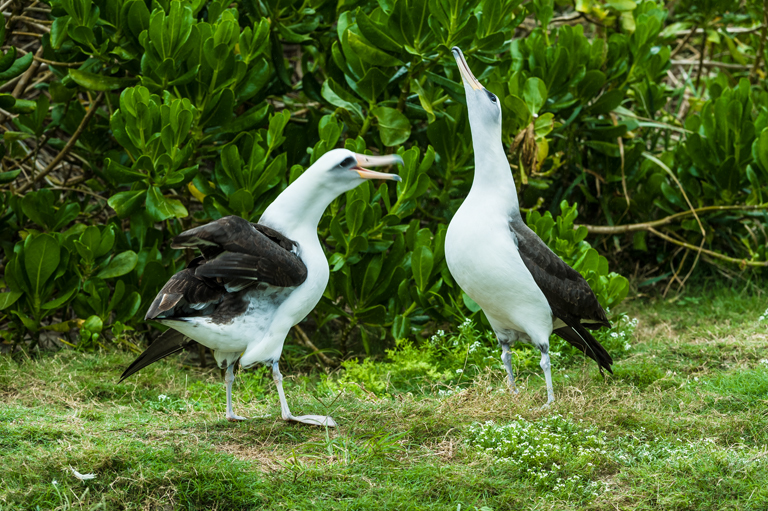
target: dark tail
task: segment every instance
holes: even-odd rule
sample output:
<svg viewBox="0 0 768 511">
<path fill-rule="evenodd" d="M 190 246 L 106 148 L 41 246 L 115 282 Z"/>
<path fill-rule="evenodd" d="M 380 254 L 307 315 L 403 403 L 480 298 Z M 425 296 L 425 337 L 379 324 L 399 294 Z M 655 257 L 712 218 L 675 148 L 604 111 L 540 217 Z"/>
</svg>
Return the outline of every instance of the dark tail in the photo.
<svg viewBox="0 0 768 511">
<path fill-rule="evenodd" d="M 181 333 L 173 329 L 169 329 L 152 342 L 152 343 L 123 373 L 118 383 L 147 366 L 170 355 L 181 351 L 194 342 L 186 337 Z"/>
<path fill-rule="evenodd" d="M 586 328 L 577 322 L 574 327 L 568 326 L 554 330 L 556 334 L 597 362 L 601 374 L 603 374 L 603 367 L 610 373 L 613 374 L 611 367 L 613 361 L 611 356 L 605 349 L 592 335 Z"/>
</svg>

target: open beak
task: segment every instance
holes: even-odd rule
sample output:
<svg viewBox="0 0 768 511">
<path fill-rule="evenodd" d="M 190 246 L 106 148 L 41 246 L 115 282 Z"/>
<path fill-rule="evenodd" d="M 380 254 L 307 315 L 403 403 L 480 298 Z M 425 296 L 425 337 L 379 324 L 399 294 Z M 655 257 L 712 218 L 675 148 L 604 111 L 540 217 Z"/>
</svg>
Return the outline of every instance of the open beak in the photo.
<svg viewBox="0 0 768 511">
<path fill-rule="evenodd" d="M 402 165 L 404 164 L 401 156 L 394 154 L 378 156 L 364 155 L 355 153 L 358 165 L 350 169 L 357 172 L 362 179 L 380 179 L 398 181 L 403 181 L 399 175 L 385 173 L 369 170 L 365 166 L 377 167 L 397 164 Z"/>
<path fill-rule="evenodd" d="M 462 52 L 458 47 L 454 46 L 451 50 L 456 61 L 462 78 L 465 84 L 467 84 L 475 90 L 482 90 L 483 87 L 474 76 L 468 66 Z"/>
</svg>

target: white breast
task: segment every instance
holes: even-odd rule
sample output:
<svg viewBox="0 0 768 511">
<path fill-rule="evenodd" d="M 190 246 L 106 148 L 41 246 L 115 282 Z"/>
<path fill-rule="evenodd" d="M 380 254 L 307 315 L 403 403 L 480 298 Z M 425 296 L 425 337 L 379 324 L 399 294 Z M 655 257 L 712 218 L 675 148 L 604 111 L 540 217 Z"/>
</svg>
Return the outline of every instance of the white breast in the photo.
<svg viewBox="0 0 768 511">
<path fill-rule="evenodd" d="M 509 227 L 507 215 L 482 204 L 465 201 L 450 223 L 446 237 L 446 261 L 453 277 L 461 287 L 483 310 L 496 331 L 511 330 L 526 332 L 534 325 L 552 325 L 551 310 L 546 299 L 523 262 Z"/>
</svg>

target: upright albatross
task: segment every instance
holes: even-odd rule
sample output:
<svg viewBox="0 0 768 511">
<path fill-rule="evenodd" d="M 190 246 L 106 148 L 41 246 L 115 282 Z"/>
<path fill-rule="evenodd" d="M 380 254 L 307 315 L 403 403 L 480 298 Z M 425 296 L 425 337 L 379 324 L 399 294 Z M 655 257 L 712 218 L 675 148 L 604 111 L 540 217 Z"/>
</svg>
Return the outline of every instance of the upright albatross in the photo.
<svg viewBox="0 0 768 511">
<path fill-rule="evenodd" d="M 501 140 L 501 108 L 498 98 L 482 86 L 471 72 L 460 49 L 454 46 L 453 51 L 464 85 L 475 156 L 475 172 L 471 190 L 449 225 L 445 242 L 445 256 L 450 272 L 460 286 L 484 311 L 502 347 L 502 361 L 507 371 L 511 391 L 517 394 L 511 362 L 510 344 L 518 340 L 531 344 L 540 350 L 548 397 L 547 406 L 554 401 L 549 350 L 549 338 L 552 331 L 596 361 L 601 372 L 604 368 L 611 372 L 612 358 L 586 328 L 596 329 L 610 324 L 595 295 L 584 278 L 564 262 L 529 228 L 521 217 L 515 184 Z"/>
<path fill-rule="evenodd" d="M 152 343 L 123 373 L 120 381 L 152 363 L 181 350 L 194 340 L 212 349 L 218 366 L 226 369 L 226 418 L 231 421 L 245 420 L 233 412 L 231 395 L 236 361 L 246 368 L 259 363 L 271 364 L 284 420 L 320 425 L 336 426 L 332 417 L 315 415 L 293 416 L 284 395 L 278 363 L 288 331 L 311 312 L 321 298 L 329 279 L 329 267 L 317 233 L 317 227 L 324 211 L 335 198 L 369 179 L 401 180 L 400 176 L 367 170 L 364 166 L 381 166 L 404 163 L 399 155 L 368 156 L 337 148 L 325 154 L 276 198 L 255 225 L 237 216 L 228 216 L 180 234 L 172 240 L 172 248 L 198 248 L 202 254 L 168 281 L 149 308 L 145 319 L 157 321 L 171 328 Z"/>
</svg>

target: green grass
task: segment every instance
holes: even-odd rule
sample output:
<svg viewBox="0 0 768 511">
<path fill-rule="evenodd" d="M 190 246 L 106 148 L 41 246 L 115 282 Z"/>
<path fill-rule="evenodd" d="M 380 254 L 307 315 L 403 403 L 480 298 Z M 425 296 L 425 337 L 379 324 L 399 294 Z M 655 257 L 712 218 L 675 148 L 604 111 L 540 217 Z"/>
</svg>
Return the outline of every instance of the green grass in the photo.
<svg viewBox="0 0 768 511">
<path fill-rule="evenodd" d="M 768 306 L 768 299 L 719 288 L 699 291 L 696 299 L 631 301 L 625 309 L 640 321 L 629 350 L 618 355 L 614 377 L 602 381 L 593 365 L 585 361 L 554 368 L 556 405 L 541 411 L 545 393 L 533 350 L 518 351 L 521 395 L 507 395 L 500 363 L 479 372 L 472 381 L 455 388 L 424 383 L 380 397 L 365 391 L 335 393 L 330 389 L 350 387 L 311 376 L 286 374 L 286 392 L 294 413 L 331 413 L 340 425 L 335 431 L 281 422 L 275 390 L 265 370 L 240 374 L 235 385 L 235 410 L 253 419 L 235 424 L 224 421 L 224 388 L 218 371 L 184 367 L 178 358 L 153 365 L 120 386 L 115 381 L 133 355 L 116 352 L 87 354 L 65 351 L 19 362 L 0 358 L 0 509 L 385 509 L 486 510 L 521 509 L 760 510 L 768 508 L 768 349 L 768 320 L 758 320 Z M 97 477 L 88 481 L 76 480 L 69 467 Z"/>
</svg>

